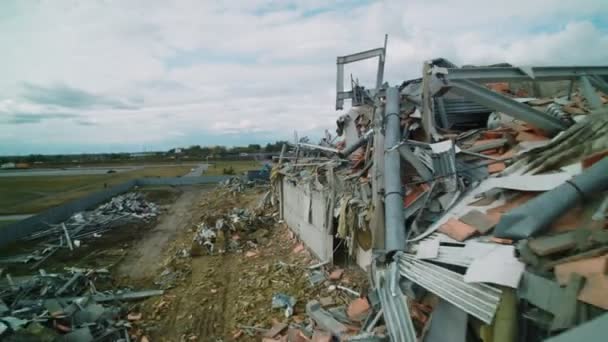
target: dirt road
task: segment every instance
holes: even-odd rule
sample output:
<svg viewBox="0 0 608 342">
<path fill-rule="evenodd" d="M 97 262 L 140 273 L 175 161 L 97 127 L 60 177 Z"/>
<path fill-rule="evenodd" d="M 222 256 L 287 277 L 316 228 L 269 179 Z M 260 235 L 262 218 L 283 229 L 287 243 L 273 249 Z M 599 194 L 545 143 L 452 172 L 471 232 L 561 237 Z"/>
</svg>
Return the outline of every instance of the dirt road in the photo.
<svg viewBox="0 0 608 342">
<path fill-rule="evenodd" d="M 124 262 L 119 265 L 117 271 L 119 276 L 135 279 L 150 279 L 156 275 L 166 255 L 165 254 L 168 244 L 171 240 L 175 239 L 179 232 L 183 232 L 189 228 L 192 221 L 193 212 L 195 212 L 194 207 L 205 193 L 210 190 L 207 188 L 185 188 L 175 203 L 170 206 L 169 210 L 152 230 L 146 233 L 144 237 L 135 243 L 127 255 Z"/>
<path fill-rule="evenodd" d="M 312 287 L 308 277 L 308 265 L 317 263 L 294 237 L 287 227 L 273 220 L 247 224 L 236 230 L 226 231 L 215 243 L 216 248 L 210 253 L 203 251 L 192 256 L 182 251 L 193 251 L 193 228 L 203 221 L 208 226 L 216 226 L 216 219 L 230 217 L 233 213 L 254 208 L 263 192 L 252 189 L 236 195 L 217 189 L 212 191 L 202 190 L 189 190 L 180 195 L 156 226 L 138 238 L 118 268 L 122 276 L 121 285 L 136 285 L 141 288 L 162 288 L 167 290 L 163 296 L 150 298 L 136 308 L 142 315 L 142 319 L 134 323 L 133 338 L 145 336 L 151 341 L 257 341 L 261 339 L 260 332 L 280 322 L 301 324 L 305 318 L 305 306 L 309 299 L 331 296 L 339 304 L 347 304 L 351 299 L 348 294 L 331 292 L 326 281 Z M 291 296 L 297 300 L 293 316 L 286 318 L 284 310 L 271 308 L 272 297 L 278 293 Z M 340 284 L 361 290 L 358 286 L 365 277 L 353 272 L 339 280 Z M 272 210 L 262 215 L 274 215 Z M 237 247 L 225 248 L 236 243 Z M 165 277 L 171 280 L 164 283 Z"/>
</svg>

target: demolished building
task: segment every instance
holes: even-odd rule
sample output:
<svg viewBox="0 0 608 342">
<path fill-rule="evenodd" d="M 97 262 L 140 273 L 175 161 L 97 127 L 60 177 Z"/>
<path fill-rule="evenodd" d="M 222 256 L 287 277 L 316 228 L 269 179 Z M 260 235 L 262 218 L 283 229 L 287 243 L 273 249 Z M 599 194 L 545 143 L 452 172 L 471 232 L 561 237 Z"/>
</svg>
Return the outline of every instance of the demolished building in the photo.
<svg viewBox="0 0 608 342">
<path fill-rule="evenodd" d="M 391 86 L 384 82 L 385 47 L 337 58 L 337 88 L 336 109 L 343 109 L 345 99 L 351 99 L 352 107 L 336 121 L 339 141 L 326 137 L 317 145 L 302 140 L 293 143 L 294 156 L 280 158 L 272 173 L 273 192 L 282 219 L 321 261 L 331 262 L 341 252 L 371 274 L 372 289 L 366 298 L 372 305 L 369 319 L 351 340 L 364 341 L 515 341 L 570 340 L 579 336 L 604 336 L 608 329 L 598 322 L 606 320 L 608 281 L 607 269 L 608 255 L 608 66 L 575 67 L 517 67 L 506 64 L 458 67 L 444 58 L 423 62 L 422 77 Z M 368 89 L 353 81 L 351 90 L 344 90 L 344 64 L 378 57 L 376 88 Z M 384 323 L 385 332 L 375 328 Z"/>
</svg>

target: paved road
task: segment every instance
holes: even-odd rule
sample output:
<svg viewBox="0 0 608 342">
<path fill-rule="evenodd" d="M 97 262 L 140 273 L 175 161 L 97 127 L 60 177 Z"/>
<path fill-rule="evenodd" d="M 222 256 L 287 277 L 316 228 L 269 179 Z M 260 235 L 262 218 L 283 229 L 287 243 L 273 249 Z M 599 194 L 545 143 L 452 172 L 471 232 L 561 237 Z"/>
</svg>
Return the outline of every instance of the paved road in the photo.
<svg viewBox="0 0 608 342">
<path fill-rule="evenodd" d="M 0 177 L 14 177 L 37 176 L 67 176 L 90 175 L 99 175 L 106 174 L 111 170 L 118 173 L 132 171 L 147 168 L 155 168 L 177 166 L 184 166 L 191 165 L 195 168 L 186 176 L 201 176 L 202 173 L 207 170 L 209 164 L 189 163 L 182 163 L 180 164 L 149 164 L 139 165 L 117 166 L 109 166 L 62 168 L 63 169 L 54 168 L 47 168 L 19 170 L 0 170 Z"/>
<path fill-rule="evenodd" d="M 54 169 L 38 169 L 16 170 L 0 170 L 0 177 L 16 177 L 39 176 L 66 176 L 89 175 L 99 175 L 106 174 L 111 170 L 118 173 L 123 172 L 131 171 L 143 168 L 144 166 L 120 166 L 116 167 L 96 167 L 76 168 Z"/>
</svg>

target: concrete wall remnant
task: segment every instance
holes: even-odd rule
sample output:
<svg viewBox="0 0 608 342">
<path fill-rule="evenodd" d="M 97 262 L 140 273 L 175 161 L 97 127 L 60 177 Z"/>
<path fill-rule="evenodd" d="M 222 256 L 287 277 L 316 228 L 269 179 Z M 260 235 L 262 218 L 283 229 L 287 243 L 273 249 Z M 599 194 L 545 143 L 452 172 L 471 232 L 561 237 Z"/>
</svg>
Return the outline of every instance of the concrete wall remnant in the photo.
<svg viewBox="0 0 608 342">
<path fill-rule="evenodd" d="M 306 184 L 295 184 L 283 179 L 283 195 L 284 201 L 280 204 L 283 206 L 284 220 L 292 230 L 321 261 L 333 261 L 333 237 L 330 230 L 330 227 L 326 219 L 326 213 L 328 209 L 328 191 L 310 189 Z"/>
</svg>

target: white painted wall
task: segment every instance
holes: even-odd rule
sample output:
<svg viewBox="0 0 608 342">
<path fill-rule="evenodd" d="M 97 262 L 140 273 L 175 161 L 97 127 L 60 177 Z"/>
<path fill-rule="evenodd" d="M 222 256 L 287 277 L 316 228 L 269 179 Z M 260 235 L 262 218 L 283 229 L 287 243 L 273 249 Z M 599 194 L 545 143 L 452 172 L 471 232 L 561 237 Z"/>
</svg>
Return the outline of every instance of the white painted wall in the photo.
<svg viewBox="0 0 608 342">
<path fill-rule="evenodd" d="M 292 231 L 294 231 L 309 249 L 322 261 L 332 261 L 333 257 L 333 236 L 331 235 L 327 226 L 326 217 L 328 201 L 328 193 L 322 191 L 309 189 L 308 184 L 293 184 L 283 178 L 283 204 L 282 202 L 284 219 Z M 309 210 L 311 211 L 310 216 L 313 221 L 309 221 Z"/>
<path fill-rule="evenodd" d="M 310 190 L 308 185 L 300 184 L 294 184 L 283 179 L 283 197 L 283 203 L 281 203 L 284 219 L 288 226 L 321 261 L 327 261 L 331 262 L 333 259 L 333 235 L 330 233 L 327 220 L 326 221 L 328 207 L 329 191 Z M 356 251 L 356 262 L 362 269 L 366 270 L 371 263 L 372 259 L 372 250 L 365 251 L 357 246 Z M 311 216 L 312 222 L 309 221 L 309 210 L 311 210 Z"/>
</svg>

